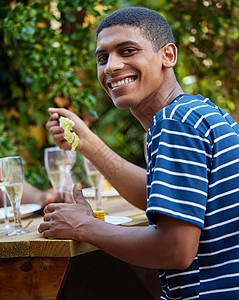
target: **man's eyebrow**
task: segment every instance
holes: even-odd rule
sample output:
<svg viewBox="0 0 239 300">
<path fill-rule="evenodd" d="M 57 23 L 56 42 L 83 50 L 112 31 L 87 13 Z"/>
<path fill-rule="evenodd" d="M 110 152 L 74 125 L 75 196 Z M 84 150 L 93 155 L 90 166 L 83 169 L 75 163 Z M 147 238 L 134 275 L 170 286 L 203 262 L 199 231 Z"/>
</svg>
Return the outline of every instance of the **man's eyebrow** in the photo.
<svg viewBox="0 0 239 300">
<path fill-rule="evenodd" d="M 115 46 L 115 48 L 116 48 L 130 44 L 132 44 L 130 45 L 140 46 L 138 43 L 130 40 L 129 41 L 125 41 L 120 43 Z"/>
<path fill-rule="evenodd" d="M 97 56 L 97 54 L 102 53 L 107 51 L 103 49 L 100 49 L 95 52 L 95 56 Z"/>
<path fill-rule="evenodd" d="M 131 45 L 140 46 L 138 43 L 130 40 L 126 41 L 124 41 L 115 45 L 114 48 L 119 48 L 119 47 L 127 45 Z M 95 52 L 95 56 L 96 55 L 100 53 L 106 52 L 107 51 L 103 49 L 99 49 Z"/>
</svg>

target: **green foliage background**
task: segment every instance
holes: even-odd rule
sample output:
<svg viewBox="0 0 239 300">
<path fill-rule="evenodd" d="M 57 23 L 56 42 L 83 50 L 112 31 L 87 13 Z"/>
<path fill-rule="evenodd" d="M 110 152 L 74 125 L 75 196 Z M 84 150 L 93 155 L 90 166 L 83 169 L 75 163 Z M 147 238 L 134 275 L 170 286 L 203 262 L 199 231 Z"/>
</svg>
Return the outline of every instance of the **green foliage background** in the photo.
<svg viewBox="0 0 239 300">
<path fill-rule="evenodd" d="M 40 188 L 47 188 L 49 184 L 44 167 L 43 148 L 55 145 L 44 128 L 49 116 L 47 108 L 52 106 L 65 107 L 75 112 L 88 123 L 91 128 L 111 147 L 127 159 L 141 166 L 145 165 L 143 149 L 144 131 L 138 121 L 126 110 L 117 110 L 99 84 L 96 75 L 96 64 L 94 56 L 95 44 L 95 32 L 97 25 L 104 16 L 117 8 L 132 6 L 143 6 L 157 10 L 169 21 L 175 36 L 175 42 L 178 48 L 179 59 L 175 71 L 179 81 L 186 93 L 200 93 L 209 98 L 215 103 L 229 112 L 233 111 L 238 99 L 239 67 L 239 1 L 215 0 L 200 1 L 196 0 L 154 0 L 114 1 L 70 0 L 48 1 L 44 0 L 28 1 L 8 1 L 0 0 L 0 111 L 0 157 L 15 154 L 21 154 L 26 162 L 25 175 L 28 181 Z M 80 162 L 78 168 L 81 173 Z"/>
</svg>

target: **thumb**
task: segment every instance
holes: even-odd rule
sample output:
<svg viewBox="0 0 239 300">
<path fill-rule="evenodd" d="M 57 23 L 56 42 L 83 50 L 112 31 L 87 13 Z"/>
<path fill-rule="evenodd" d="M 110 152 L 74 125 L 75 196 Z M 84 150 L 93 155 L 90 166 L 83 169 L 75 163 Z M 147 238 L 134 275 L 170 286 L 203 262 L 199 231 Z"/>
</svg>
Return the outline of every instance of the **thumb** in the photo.
<svg viewBox="0 0 239 300">
<path fill-rule="evenodd" d="M 82 192 L 82 187 L 80 183 L 78 183 L 74 185 L 73 190 L 73 196 L 76 203 L 80 203 L 82 201 L 80 200 L 85 200 L 85 199 Z"/>
</svg>

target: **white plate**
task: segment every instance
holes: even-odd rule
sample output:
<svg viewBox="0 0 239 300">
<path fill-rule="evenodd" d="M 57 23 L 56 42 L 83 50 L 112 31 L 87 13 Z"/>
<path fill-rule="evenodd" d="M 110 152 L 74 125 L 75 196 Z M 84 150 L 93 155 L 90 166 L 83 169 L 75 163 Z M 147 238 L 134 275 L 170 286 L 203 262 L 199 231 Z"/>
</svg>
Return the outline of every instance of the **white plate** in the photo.
<svg viewBox="0 0 239 300">
<path fill-rule="evenodd" d="M 131 220 L 132 222 L 132 219 L 128 217 L 120 216 L 105 216 L 105 221 L 112 224 L 117 225 L 119 225 L 130 222 Z"/>
<path fill-rule="evenodd" d="M 21 218 L 23 218 L 27 217 L 33 213 L 40 210 L 42 208 L 41 205 L 37 204 L 21 204 L 20 206 Z M 10 205 L 8 208 L 8 212 L 9 220 L 13 220 L 14 217 L 12 208 Z M 0 208 L 0 222 L 4 221 L 4 208 Z"/>
<path fill-rule="evenodd" d="M 86 198 L 94 198 L 95 196 L 95 190 L 91 188 L 84 188 L 83 190 L 82 188 L 83 196 Z M 110 197 L 119 196 L 119 195 L 118 191 L 117 191 L 113 189 L 112 190 L 106 191 L 102 191 L 101 193 L 102 197 Z"/>
</svg>

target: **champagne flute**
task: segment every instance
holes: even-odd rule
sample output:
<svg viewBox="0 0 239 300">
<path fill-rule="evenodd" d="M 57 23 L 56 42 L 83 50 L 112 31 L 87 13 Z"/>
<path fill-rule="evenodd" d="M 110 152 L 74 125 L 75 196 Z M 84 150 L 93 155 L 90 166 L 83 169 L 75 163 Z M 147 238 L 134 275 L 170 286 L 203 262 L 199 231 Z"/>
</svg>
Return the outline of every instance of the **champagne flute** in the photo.
<svg viewBox="0 0 239 300">
<path fill-rule="evenodd" d="M 64 150 L 65 158 L 65 172 L 67 176 L 71 171 L 71 170 L 73 167 L 76 161 L 76 156 L 75 151 L 73 155 L 70 150 Z"/>
<path fill-rule="evenodd" d="M 3 203 L 4 219 L 4 225 L 2 226 L 0 226 L 0 230 L 7 230 L 13 227 L 9 224 L 8 210 L 7 203 L 7 198 L 6 193 L 3 182 L 2 169 L 2 157 L 0 160 L 0 189 L 2 193 Z"/>
<path fill-rule="evenodd" d="M 75 163 L 76 159 L 76 153 L 72 154 L 72 152 L 68 150 L 65 150 L 65 158 L 66 156 L 65 165 L 65 178 L 63 186 L 64 202 L 68 203 L 71 202 L 71 203 L 74 202 L 73 193 L 73 189 L 75 182 L 75 178 L 73 181 L 71 170 L 73 167 Z"/>
<path fill-rule="evenodd" d="M 99 171 L 87 158 L 83 156 L 84 165 L 86 173 L 91 184 L 94 187 L 95 191 L 96 209 L 97 210 L 101 210 L 101 198 L 102 198 L 101 194 L 101 190 L 102 182 L 104 177 L 103 176 Z"/>
<path fill-rule="evenodd" d="M 6 157 L 2 159 L 2 167 L 3 183 L 7 194 L 12 206 L 14 215 L 14 225 L 15 229 L 12 231 L 7 233 L 8 236 L 10 236 L 28 233 L 30 231 L 23 230 L 22 228 L 20 208 L 20 204 L 23 192 L 24 178 L 22 163 L 22 159 L 19 155 L 14 157 Z"/>
<path fill-rule="evenodd" d="M 49 147 L 51 148 L 46 148 L 44 151 L 44 158 L 45 166 L 48 176 L 53 188 L 58 194 L 59 198 L 59 202 L 63 202 L 63 187 L 65 179 L 67 175 L 71 170 L 75 162 L 75 153 L 73 156 L 70 151 L 67 151 L 63 150 L 58 147 Z"/>
</svg>

